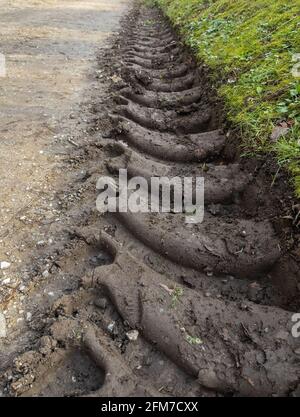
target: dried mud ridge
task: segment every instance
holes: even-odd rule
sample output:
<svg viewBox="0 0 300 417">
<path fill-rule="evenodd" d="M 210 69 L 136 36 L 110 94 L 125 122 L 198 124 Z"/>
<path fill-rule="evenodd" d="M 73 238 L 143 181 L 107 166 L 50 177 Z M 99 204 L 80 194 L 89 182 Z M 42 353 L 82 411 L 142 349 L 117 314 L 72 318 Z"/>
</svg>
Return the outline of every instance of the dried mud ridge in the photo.
<svg viewBox="0 0 300 417">
<path fill-rule="evenodd" d="M 203 224 L 185 224 L 183 214 L 142 214 L 118 213 L 92 218 L 86 225 L 73 231 L 73 237 L 97 251 L 96 267 L 84 275 L 78 289 L 56 301 L 50 313 L 52 321 L 39 341 L 35 350 L 28 351 L 16 359 L 9 378 L 9 388 L 12 395 L 89 395 L 93 396 L 150 395 L 186 395 L 195 396 L 240 395 L 246 396 L 299 395 L 300 370 L 299 341 L 291 336 L 291 311 L 297 308 L 298 265 L 285 246 L 281 223 L 276 220 L 277 198 L 264 183 L 264 172 L 251 172 L 246 163 L 232 157 L 232 145 L 222 132 L 217 102 L 208 86 L 205 68 L 196 68 L 192 58 L 185 52 L 168 24 L 155 9 L 135 6 L 124 23 L 117 45 L 105 58 L 114 62 L 118 73 L 111 88 L 114 98 L 104 104 L 110 116 L 99 124 L 107 126 L 106 137 L 99 142 L 107 171 L 113 176 L 122 168 L 127 168 L 130 176 L 204 176 L 206 184 L 206 212 Z M 95 106 L 95 119 L 102 118 L 103 107 L 101 103 Z M 132 330 L 139 330 L 137 341 L 128 340 Z"/>
</svg>

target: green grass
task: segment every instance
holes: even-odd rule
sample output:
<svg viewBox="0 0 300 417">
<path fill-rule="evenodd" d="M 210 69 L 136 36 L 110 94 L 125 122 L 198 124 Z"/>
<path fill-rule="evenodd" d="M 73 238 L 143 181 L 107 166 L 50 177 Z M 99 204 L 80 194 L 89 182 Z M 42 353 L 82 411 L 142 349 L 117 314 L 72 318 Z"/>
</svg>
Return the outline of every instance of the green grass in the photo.
<svg viewBox="0 0 300 417">
<path fill-rule="evenodd" d="M 286 168 L 291 172 L 297 196 L 300 197 L 300 122 L 300 80 L 292 74 L 294 54 L 300 54 L 300 8 L 299 0 L 256 0 L 251 2 L 243 0 L 152 0 L 160 6 L 173 23 L 177 26 L 185 41 L 193 50 L 198 59 L 205 62 L 212 70 L 212 78 L 225 104 L 228 120 L 241 129 L 243 141 L 241 144 L 245 153 L 273 152 L 277 155 L 280 166 Z M 284 121 L 291 127 L 289 134 L 274 144 L 269 140 L 273 127 Z"/>
</svg>

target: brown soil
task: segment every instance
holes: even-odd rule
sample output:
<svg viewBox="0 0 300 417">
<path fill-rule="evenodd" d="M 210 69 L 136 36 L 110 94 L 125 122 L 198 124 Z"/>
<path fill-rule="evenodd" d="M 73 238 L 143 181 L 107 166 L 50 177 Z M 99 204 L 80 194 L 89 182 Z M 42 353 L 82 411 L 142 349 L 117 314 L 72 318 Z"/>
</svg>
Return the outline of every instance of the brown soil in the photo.
<svg viewBox="0 0 300 417">
<path fill-rule="evenodd" d="M 247 159 L 239 157 L 237 138 L 225 132 L 221 105 L 211 87 L 206 69 L 196 64 L 158 11 L 136 4 L 123 22 L 121 34 L 115 37 L 110 48 L 99 52 L 99 71 L 94 81 L 101 84 L 101 94 L 95 90 L 85 111 L 88 115 L 88 138 L 79 138 L 63 162 L 69 180 L 57 190 L 53 203 L 60 213 L 60 226 L 50 229 L 56 243 L 49 248 L 43 245 L 32 254 L 31 267 L 27 271 L 30 289 L 27 293 L 26 309 L 34 312 L 25 329 L 11 336 L 2 353 L 2 391 L 8 396 L 122 396 L 127 395 L 166 396 L 298 396 L 300 388 L 299 339 L 292 337 L 292 314 L 300 309 L 299 236 L 294 219 L 297 207 L 283 175 L 271 186 L 276 167 L 271 159 Z M 203 224 L 185 224 L 182 214 L 159 213 L 143 214 L 120 213 L 100 215 L 96 208 L 96 182 L 100 175 L 116 175 L 120 168 L 127 168 L 130 176 L 141 175 L 148 180 L 153 176 L 204 176 L 207 196 Z M 138 330 L 137 340 L 131 340 L 132 330 Z"/>
</svg>

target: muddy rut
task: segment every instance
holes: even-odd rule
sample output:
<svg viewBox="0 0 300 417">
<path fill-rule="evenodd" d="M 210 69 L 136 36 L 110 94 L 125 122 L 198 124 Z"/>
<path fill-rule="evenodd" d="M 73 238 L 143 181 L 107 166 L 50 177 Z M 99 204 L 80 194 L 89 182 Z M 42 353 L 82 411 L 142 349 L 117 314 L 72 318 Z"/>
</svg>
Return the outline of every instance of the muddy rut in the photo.
<svg viewBox="0 0 300 417">
<path fill-rule="evenodd" d="M 299 268 L 293 248 L 288 246 L 279 213 L 282 194 L 270 191 L 266 168 L 238 157 L 235 142 L 222 130 L 223 122 L 221 106 L 209 84 L 206 68 L 197 66 L 189 53 L 184 48 L 169 25 L 157 10 L 136 5 L 123 23 L 123 29 L 111 53 L 106 52 L 107 72 L 114 71 L 107 101 L 94 104 L 94 123 L 100 133 L 94 146 L 93 163 L 101 158 L 101 172 L 116 178 L 120 168 L 127 168 L 129 176 L 140 176 L 150 182 L 151 177 L 205 177 L 205 214 L 203 223 L 185 223 L 185 213 L 131 213 L 91 214 L 70 231 L 70 239 L 93 250 L 93 267 L 82 272 L 73 291 L 56 300 L 49 312 L 50 324 L 45 327 L 33 350 L 28 350 L 16 359 L 10 371 L 7 384 L 11 395 L 64 395 L 119 396 L 123 395 L 220 396 L 278 396 L 299 395 L 300 370 L 299 341 L 291 335 L 292 314 L 298 307 Z M 99 171 L 92 169 L 88 180 L 93 188 Z M 71 255 L 81 260 L 81 249 Z"/>
</svg>

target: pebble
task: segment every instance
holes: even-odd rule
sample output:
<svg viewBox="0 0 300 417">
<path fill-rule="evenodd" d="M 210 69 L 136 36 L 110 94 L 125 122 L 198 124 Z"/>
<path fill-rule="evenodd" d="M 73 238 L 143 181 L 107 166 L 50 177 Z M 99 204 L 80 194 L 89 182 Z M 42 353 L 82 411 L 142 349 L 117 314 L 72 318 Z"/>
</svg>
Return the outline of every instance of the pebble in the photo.
<svg viewBox="0 0 300 417">
<path fill-rule="evenodd" d="M 289 127 L 283 126 L 275 126 L 271 134 L 270 139 L 273 142 L 277 142 L 279 138 L 286 135 L 289 131 L 290 130 Z"/>
<path fill-rule="evenodd" d="M 6 324 L 6 320 L 2 312 L 0 312 L 0 338 L 5 338 L 7 335 Z"/>
<path fill-rule="evenodd" d="M 96 299 L 94 302 L 95 305 L 101 309 L 103 309 L 104 310 L 107 306 L 107 299 L 103 298 L 98 298 L 100 299 Z"/>
<path fill-rule="evenodd" d="M 2 280 L 2 284 L 6 285 L 10 284 L 10 280 L 11 282 L 10 278 L 5 278 L 7 279 Z"/>
<path fill-rule="evenodd" d="M 26 321 L 31 321 L 32 317 L 32 312 L 31 314 L 29 310 L 26 314 Z"/>
<path fill-rule="evenodd" d="M 46 271 L 43 271 L 42 276 L 45 278 L 49 277 L 49 275 L 50 275 L 48 270 L 44 270 Z"/>
<path fill-rule="evenodd" d="M 127 338 L 131 341 L 135 341 L 137 340 L 139 335 L 139 331 L 137 330 L 130 330 L 132 331 L 128 331 L 126 334 Z"/>
<path fill-rule="evenodd" d="M 3 270 L 8 269 L 11 265 L 10 263 L 5 261 L 1 261 L 0 264 L 0 269 Z"/>
<path fill-rule="evenodd" d="M 107 327 L 108 331 L 112 333 L 114 329 L 115 325 L 115 322 L 111 322 Z"/>
</svg>

